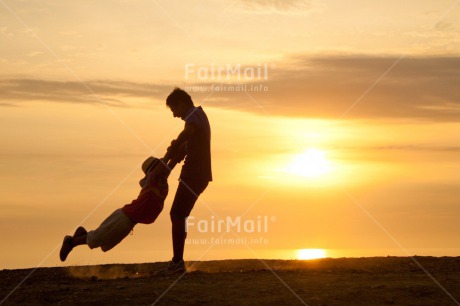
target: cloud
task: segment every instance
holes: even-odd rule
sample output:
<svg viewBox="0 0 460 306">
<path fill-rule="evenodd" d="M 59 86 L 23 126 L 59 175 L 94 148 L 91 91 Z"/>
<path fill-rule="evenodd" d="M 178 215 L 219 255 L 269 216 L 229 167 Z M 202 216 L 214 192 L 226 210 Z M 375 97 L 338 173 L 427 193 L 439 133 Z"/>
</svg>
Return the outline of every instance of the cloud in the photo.
<svg viewBox="0 0 460 306">
<path fill-rule="evenodd" d="M 33 51 L 31 52 L 30 52 L 26 55 L 29 57 L 35 57 L 43 54 L 43 52 L 37 51 Z"/>
<path fill-rule="evenodd" d="M 438 22 L 434 25 L 433 29 L 437 31 L 441 31 L 452 30 L 454 28 L 452 24 L 448 22 L 442 21 L 442 20 Z"/>
<path fill-rule="evenodd" d="M 214 103 L 222 107 L 231 107 L 235 105 L 246 105 L 245 110 L 260 113 L 264 109 L 268 114 L 300 117 L 343 118 L 407 118 L 440 121 L 460 121 L 460 91 L 456 88 L 460 81 L 460 57 L 430 57 L 404 58 L 354 106 L 350 109 L 360 98 L 398 59 L 397 57 L 345 56 L 317 57 L 313 58 L 298 56 L 293 58 L 286 64 L 277 68 L 269 68 L 268 80 L 254 81 L 248 85 L 263 85 L 269 90 L 265 92 L 252 91 L 236 93 L 218 92 L 213 95 Z"/>
<path fill-rule="evenodd" d="M 240 0 L 239 6 L 245 9 L 258 13 L 303 13 L 311 11 L 315 7 L 312 0 Z"/>
<path fill-rule="evenodd" d="M 5 26 L 1 26 L 0 29 L 0 35 L 3 35 L 7 37 L 12 37 L 14 36 L 13 32 L 9 30 L 9 28 Z"/>
<path fill-rule="evenodd" d="M 112 106 L 129 107 L 129 97 L 144 97 L 150 99 L 158 98 L 163 100 L 171 90 L 173 86 L 168 86 L 151 84 L 116 81 L 89 81 L 84 83 L 30 79 L 5 79 L 0 81 L 0 106 L 6 106 L 19 105 L 23 102 L 38 101 L 46 101 L 66 103 L 100 103 Z"/>
<path fill-rule="evenodd" d="M 343 119 L 404 119 L 455 122 L 460 120 L 460 91 L 456 88 L 460 81 L 460 57 L 418 57 L 404 58 L 372 88 L 373 84 L 399 59 L 394 57 L 348 56 L 311 57 L 303 56 L 295 56 L 273 68 L 269 64 L 267 80 L 263 79 L 236 83 L 237 86 L 246 85 L 245 90 L 238 92 L 225 90 L 215 91 L 210 95 L 210 86 L 218 87 L 223 85 L 217 82 L 206 82 L 207 90 L 194 89 L 189 86 L 199 84 L 186 83 L 188 90 L 198 105 L 205 101 L 206 105 L 226 109 L 233 109 L 265 115 L 285 116 L 290 117 Z M 80 82 L 66 82 L 29 79 L 8 79 L 0 81 L 0 105 L 18 105 L 22 101 L 44 100 L 48 101 L 82 103 L 104 103 L 109 105 L 127 107 L 138 107 L 132 101 L 131 97 L 164 100 L 176 84 L 153 84 L 106 80 L 100 81 L 91 81 L 84 83 L 98 96 L 96 97 Z M 268 91 L 253 91 L 261 86 Z"/>
</svg>

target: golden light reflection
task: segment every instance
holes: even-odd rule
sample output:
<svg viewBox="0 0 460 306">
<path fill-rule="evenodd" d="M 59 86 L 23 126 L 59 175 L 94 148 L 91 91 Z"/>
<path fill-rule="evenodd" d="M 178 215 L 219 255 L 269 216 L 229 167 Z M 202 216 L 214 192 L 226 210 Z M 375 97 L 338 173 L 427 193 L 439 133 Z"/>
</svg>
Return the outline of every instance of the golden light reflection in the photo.
<svg viewBox="0 0 460 306">
<path fill-rule="evenodd" d="M 297 259 L 302 260 L 307 260 L 314 259 L 325 258 L 327 253 L 325 249 L 300 249 L 298 250 L 297 251 Z"/>
<path fill-rule="evenodd" d="M 331 168 L 329 160 L 326 159 L 324 151 L 314 148 L 310 148 L 300 154 L 295 155 L 292 159 L 291 163 L 286 167 L 285 171 L 289 173 L 309 178 L 317 178 L 321 176 L 330 172 Z"/>
</svg>

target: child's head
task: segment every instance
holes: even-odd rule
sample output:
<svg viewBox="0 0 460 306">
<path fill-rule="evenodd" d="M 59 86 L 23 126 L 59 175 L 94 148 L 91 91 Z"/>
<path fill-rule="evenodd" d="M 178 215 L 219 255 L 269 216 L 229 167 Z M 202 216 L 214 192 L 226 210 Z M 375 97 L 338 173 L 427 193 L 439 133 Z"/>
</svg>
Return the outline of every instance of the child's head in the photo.
<svg viewBox="0 0 460 306">
<path fill-rule="evenodd" d="M 151 170 L 155 168 L 158 164 L 160 161 L 159 159 L 152 156 L 150 156 L 143 162 L 142 167 L 142 171 L 146 174 Z"/>
</svg>

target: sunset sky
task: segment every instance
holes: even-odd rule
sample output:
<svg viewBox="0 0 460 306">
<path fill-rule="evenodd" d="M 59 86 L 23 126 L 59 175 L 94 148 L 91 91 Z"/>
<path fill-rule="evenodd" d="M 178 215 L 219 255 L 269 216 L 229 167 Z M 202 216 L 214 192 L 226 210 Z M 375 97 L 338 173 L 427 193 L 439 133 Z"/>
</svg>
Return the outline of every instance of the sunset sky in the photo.
<svg viewBox="0 0 460 306">
<path fill-rule="evenodd" d="M 63 237 L 80 225 L 94 230 L 111 212 L 138 197 L 142 160 L 151 155 L 160 157 L 184 125 L 165 107 L 165 99 L 176 85 L 187 90 L 208 115 L 212 129 L 213 180 L 192 211 L 194 225 L 190 231 L 184 260 L 204 260 L 230 258 L 297 258 L 301 249 L 323 249 L 327 256 L 460 255 L 460 89 L 460 0 L 399 1 L 231 0 L 185 1 L 143 0 L 95 1 L 40 1 L 0 0 L 0 269 L 63 265 L 57 256 Z M 64 265 L 166 261 L 172 257 L 169 212 L 181 166 L 170 175 L 170 190 L 163 213 L 153 225 L 136 225 L 134 233 L 108 253 L 81 247 L 73 251 Z M 202 232 L 196 225 L 239 218 L 248 225 L 262 223 L 262 231 Z"/>
</svg>

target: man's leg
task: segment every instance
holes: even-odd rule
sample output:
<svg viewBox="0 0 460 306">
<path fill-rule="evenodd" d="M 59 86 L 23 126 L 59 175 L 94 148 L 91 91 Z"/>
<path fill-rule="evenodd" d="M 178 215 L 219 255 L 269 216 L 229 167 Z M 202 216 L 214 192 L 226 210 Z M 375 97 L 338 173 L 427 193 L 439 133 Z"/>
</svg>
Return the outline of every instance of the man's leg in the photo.
<svg viewBox="0 0 460 306">
<path fill-rule="evenodd" d="M 178 262 L 183 261 L 183 256 L 186 238 L 187 234 L 185 226 L 185 220 L 187 219 L 180 216 L 171 215 L 172 227 L 173 252 L 173 262 L 177 263 Z"/>
<path fill-rule="evenodd" d="M 186 228 L 186 219 L 189 215 L 199 195 L 204 191 L 208 184 L 208 182 L 196 182 L 189 180 L 181 180 L 178 187 L 170 213 L 172 225 L 173 254 L 173 262 L 177 263 L 183 261 L 185 241 L 187 235 Z"/>
</svg>

